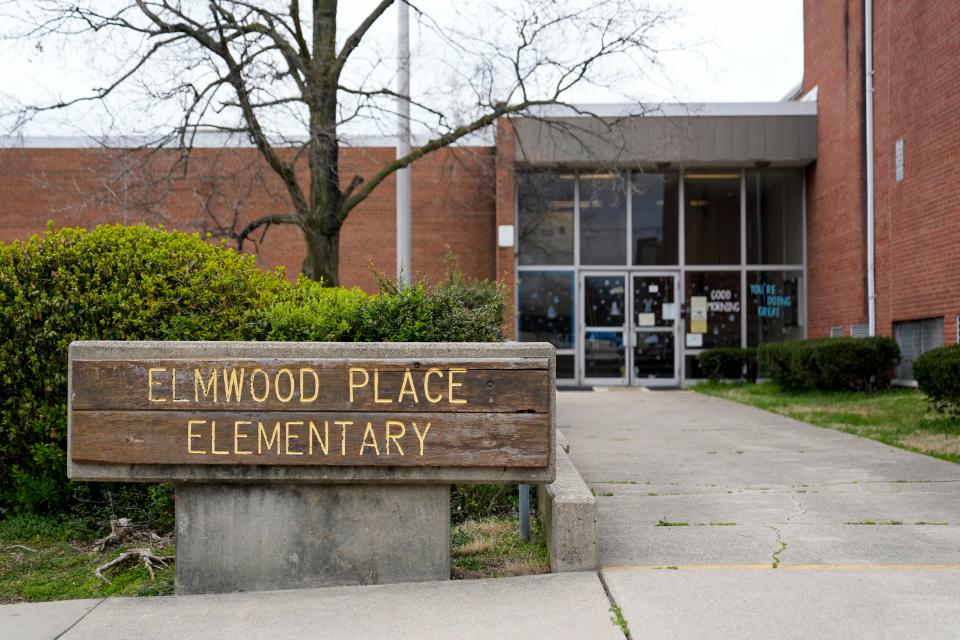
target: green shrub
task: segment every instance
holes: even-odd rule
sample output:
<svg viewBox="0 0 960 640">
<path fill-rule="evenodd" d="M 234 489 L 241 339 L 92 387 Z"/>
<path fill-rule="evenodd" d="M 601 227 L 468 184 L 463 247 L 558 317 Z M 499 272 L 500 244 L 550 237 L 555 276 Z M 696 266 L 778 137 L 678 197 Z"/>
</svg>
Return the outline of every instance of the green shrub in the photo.
<svg viewBox="0 0 960 640">
<path fill-rule="evenodd" d="M 0 247 L 0 437 L 0 511 L 17 510 L 40 514 L 62 512 L 69 503 L 107 509 L 121 505 L 138 505 L 151 509 L 148 486 L 81 485 L 66 482 L 65 475 L 67 349 L 71 341 L 81 339 L 239 339 L 246 335 L 249 313 L 291 286 L 278 274 L 258 270 L 252 258 L 213 246 L 199 237 L 140 226 L 107 225 L 88 231 L 80 229 L 51 229 L 26 241 Z M 154 515 L 135 508 L 129 517 L 148 518 Z"/>
<path fill-rule="evenodd" d="M 458 258 L 448 249 L 445 257 L 446 271 L 444 277 L 439 284 L 439 288 L 458 298 L 467 309 L 485 309 L 490 316 L 490 321 L 500 327 L 503 323 L 503 316 L 505 308 L 505 297 L 502 284 L 496 281 L 471 279 L 466 278 L 460 269 Z"/>
<path fill-rule="evenodd" d="M 317 282 L 302 277 L 295 286 L 281 292 L 270 305 L 256 312 L 253 316 L 250 329 L 252 338 L 274 341 L 355 341 L 356 326 L 363 314 L 363 306 L 369 302 L 369 297 L 359 289 L 345 289 L 324 287 Z"/>
<path fill-rule="evenodd" d="M 316 282 L 301 278 L 294 287 L 280 293 L 273 303 L 255 314 L 251 321 L 251 338 L 281 341 L 409 342 L 470 342 L 493 341 L 501 339 L 502 295 L 480 304 L 463 288 L 440 285 L 431 288 L 421 282 L 405 286 L 380 278 L 381 293 L 369 296 L 358 289 L 329 289 Z"/>
<path fill-rule="evenodd" d="M 913 361 L 912 367 L 914 376 L 920 389 L 925 393 L 936 408 L 945 413 L 956 415 L 960 415 L 960 345 L 938 348 L 926 352 Z"/>
<path fill-rule="evenodd" d="M 371 297 L 358 290 L 329 289 L 303 278 L 293 286 L 278 272 L 261 272 L 252 257 L 213 245 L 198 236 L 140 226 L 104 225 L 93 230 L 51 229 L 26 241 L 0 246 L 0 516 L 16 513 L 72 515 L 105 521 L 118 516 L 169 524 L 173 511 L 170 485 L 71 483 L 65 477 L 67 349 L 73 340 L 180 340 L 429 341 L 486 341 L 500 338 L 501 294 L 480 299 L 470 291 L 491 287 L 458 280 L 430 288 L 422 284 L 402 288 L 385 282 L 386 290 Z"/>
<path fill-rule="evenodd" d="M 698 360 L 701 371 L 712 381 L 729 380 L 745 380 L 751 382 L 756 382 L 757 376 L 757 357 L 755 348 L 714 348 L 705 351 L 699 355 Z"/>
<path fill-rule="evenodd" d="M 758 364 L 762 374 L 770 377 L 782 386 L 789 389 L 852 390 L 873 391 L 888 387 L 895 366 L 900 362 L 900 349 L 892 339 L 884 337 L 864 338 L 822 338 L 766 344 L 758 349 Z"/>
</svg>

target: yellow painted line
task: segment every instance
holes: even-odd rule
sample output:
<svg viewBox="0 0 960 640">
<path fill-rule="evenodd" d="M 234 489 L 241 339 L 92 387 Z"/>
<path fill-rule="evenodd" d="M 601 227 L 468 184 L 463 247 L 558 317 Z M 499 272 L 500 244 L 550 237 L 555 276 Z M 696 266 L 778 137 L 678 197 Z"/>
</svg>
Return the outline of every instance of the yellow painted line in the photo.
<svg viewBox="0 0 960 640">
<path fill-rule="evenodd" d="M 960 563 L 888 563 L 866 564 L 845 563 L 841 564 L 797 564 L 781 563 L 775 570 L 812 571 L 855 570 L 893 570 L 898 569 L 927 570 L 960 570 Z M 725 570 L 774 570 L 770 563 L 760 564 L 745 564 L 731 563 L 727 564 L 666 565 L 615 565 L 601 567 L 602 571 L 640 571 L 663 570 L 692 570 L 696 571 Z"/>
</svg>

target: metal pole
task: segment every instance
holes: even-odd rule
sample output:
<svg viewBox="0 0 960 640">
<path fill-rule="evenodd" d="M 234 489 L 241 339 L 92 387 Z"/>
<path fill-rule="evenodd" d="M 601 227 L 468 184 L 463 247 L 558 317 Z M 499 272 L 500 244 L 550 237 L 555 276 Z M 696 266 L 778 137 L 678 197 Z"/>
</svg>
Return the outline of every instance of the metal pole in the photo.
<svg viewBox="0 0 960 640">
<path fill-rule="evenodd" d="M 397 98 L 398 128 L 397 159 L 402 158 L 410 153 L 410 59 L 409 36 L 409 7 L 406 0 L 401 0 L 397 3 L 398 15 L 398 38 L 399 58 Z M 412 276 L 411 253 L 411 179 L 409 167 L 396 171 L 396 238 L 397 276 L 399 281 L 409 284 Z"/>
<path fill-rule="evenodd" d="M 529 522 L 530 508 L 530 484 L 519 484 L 519 533 L 521 538 L 527 542 L 530 538 L 530 526 Z"/>
<path fill-rule="evenodd" d="M 875 249 L 874 208 L 874 120 L 873 97 L 874 90 L 873 77 L 873 34 L 872 17 L 873 5 L 872 0 L 864 0 L 864 30 L 865 44 L 864 48 L 865 100 L 865 142 L 866 168 L 866 227 L 868 335 L 875 336 L 877 328 L 876 313 Z"/>
</svg>

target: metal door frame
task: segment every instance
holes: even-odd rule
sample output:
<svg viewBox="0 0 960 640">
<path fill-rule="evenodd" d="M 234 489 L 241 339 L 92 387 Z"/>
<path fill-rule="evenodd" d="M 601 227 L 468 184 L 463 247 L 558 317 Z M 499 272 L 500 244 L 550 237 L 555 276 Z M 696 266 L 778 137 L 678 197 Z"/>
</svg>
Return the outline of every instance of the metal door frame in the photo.
<svg viewBox="0 0 960 640">
<path fill-rule="evenodd" d="M 631 386 L 661 387 L 666 386 L 677 386 L 680 382 L 680 358 L 682 347 L 679 341 L 679 333 L 681 309 L 679 285 L 680 271 L 638 271 L 634 270 L 629 273 L 628 295 L 631 314 L 628 320 L 629 342 L 627 346 L 629 358 L 628 379 Z M 636 277 L 652 277 L 671 278 L 673 285 L 673 296 L 676 313 L 671 327 L 640 327 L 636 325 L 633 306 L 635 281 Z M 633 349 L 637 342 L 639 333 L 672 333 L 674 340 L 673 356 L 674 354 L 673 370 L 674 374 L 672 378 L 650 378 L 634 376 L 633 361 L 634 356 Z"/>
<path fill-rule="evenodd" d="M 577 345 L 578 378 L 583 385 L 594 385 L 625 386 L 629 384 L 631 368 L 628 328 L 628 323 L 631 312 L 631 302 L 629 298 L 630 288 L 630 272 L 626 269 L 606 269 L 600 268 L 595 270 L 589 269 L 580 270 L 577 281 L 578 289 L 578 312 Z M 622 277 L 624 281 L 624 306 L 623 313 L 624 321 L 622 326 L 590 327 L 586 326 L 586 309 L 585 298 L 586 294 L 585 279 L 589 277 L 604 277 L 602 276 Z M 586 374 L 585 348 L 586 344 L 585 336 L 588 330 L 593 331 L 617 331 L 621 333 L 624 346 L 624 376 L 620 378 L 589 378 Z"/>
</svg>

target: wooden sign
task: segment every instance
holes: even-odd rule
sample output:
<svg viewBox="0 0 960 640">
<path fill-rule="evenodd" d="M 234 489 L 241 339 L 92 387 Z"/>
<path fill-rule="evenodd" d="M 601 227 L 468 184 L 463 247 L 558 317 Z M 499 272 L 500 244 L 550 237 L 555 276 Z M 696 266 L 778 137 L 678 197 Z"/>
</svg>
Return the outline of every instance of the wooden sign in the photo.
<svg viewBox="0 0 960 640">
<path fill-rule="evenodd" d="M 384 469 L 408 469 L 401 476 L 408 482 L 418 470 L 442 470 L 423 474 L 425 481 L 447 476 L 462 479 L 477 471 L 476 480 L 501 480 L 552 475 L 554 393 L 553 350 L 549 345 L 484 344 L 186 343 L 89 342 L 70 346 L 69 449 L 71 478 L 101 479 L 104 474 L 89 471 L 98 466 L 111 468 L 109 476 L 130 468 L 123 479 L 203 478 L 202 468 L 247 468 L 243 478 L 278 475 L 255 471 L 264 467 L 299 467 L 298 479 L 309 478 L 310 468 L 350 468 L 352 479 L 394 480 Z M 319 474 L 318 479 L 337 480 L 338 474 Z M 131 471 L 140 465 L 151 469 L 144 475 Z"/>
</svg>

